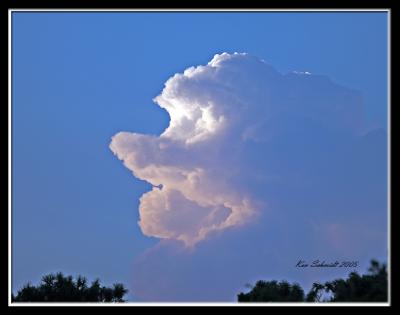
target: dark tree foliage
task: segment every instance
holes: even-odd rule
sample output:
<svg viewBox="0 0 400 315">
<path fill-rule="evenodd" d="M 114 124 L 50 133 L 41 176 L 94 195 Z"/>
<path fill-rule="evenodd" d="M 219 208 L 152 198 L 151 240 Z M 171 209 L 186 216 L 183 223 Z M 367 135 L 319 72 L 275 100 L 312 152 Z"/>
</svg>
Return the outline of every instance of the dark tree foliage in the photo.
<svg viewBox="0 0 400 315">
<path fill-rule="evenodd" d="M 367 274 L 361 276 L 355 272 L 351 272 L 346 280 L 342 279 L 338 279 L 322 284 L 318 283 L 314 283 L 311 289 L 305 297 L 304 290 L 297 284 L 290 284 L 285 281 L 278 282 L 276 281 L 258 281 L 249 293 L 238 293 L 238 302 L 322 302 L 321 299 L 324 294 L 330 298 L 322 300 L 325 302 L 388 302 L 387 289 L 388 283 L 386 265 L 373 260 Z"/>
<path fill-rule="evenodd" d="M 387 288 L 388 286 L 386 264 L 380 264 L 376 260 L 372 260 L 367 274 L 361 276 L 356 272 L 351 272 L 346 280 L 339 279 L 323 284 L 314 283 L 313 287 L 307 297 L 307 300 L 313 301 L 312 297 L 320 297 L 323 291 L 324 291 L 332 296 L 329 300 L 331 302 L 388 302 Z M 319 299 L 315 299 L 314 301 L 319 301 Z"/>
<path fill-rule="evenodd" d="M 20 290 L 18 292 L 16 296 L 12 295 L 12 301 L 15 302 L 124 302 L 123 297 L 127 292 L 127 291 L 122 284 L 114 284 L 112 288 L 101 286 L 98 279 L 92 282 L 90 286 L 89 286 L 85 277 L 79 276 L 75 280 L 70 276 L 64 276 L 61 272 L 56 274 L 50 274 L 43 276 L 40 285 L 34 286 L 28 283 Z"/>
<path fill-rule="evenodd" d="M 276 282 L 278 281 L 258 281 L 249 293 L 240 293 L 238 296 L 238 301 L 241 302 L 300 302 L 304 301 L 304 292 L 302 288 L 297 284 L 290 284 L 286 281 Z"/>
</svg>

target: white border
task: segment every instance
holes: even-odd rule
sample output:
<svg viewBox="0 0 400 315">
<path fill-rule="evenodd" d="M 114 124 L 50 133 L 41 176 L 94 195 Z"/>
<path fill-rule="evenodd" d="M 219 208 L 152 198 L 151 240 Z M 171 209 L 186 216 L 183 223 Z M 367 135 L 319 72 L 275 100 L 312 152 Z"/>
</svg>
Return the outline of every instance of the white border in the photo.
<svg viewBox="0 0 400 315">
<path fill-rule="evenodd" d="M 391 186 L 390 179 L 391 161 L 390 157 L 391 125 L 390 117 L 391 113 L 391 81 L 390 60 L 391 56 L 390 52 L 391 46 L 390 38 L 391 30 L 391 9 L 282 9 L 31 9 L 28 8 L 24 9 L 9 9 L 8 14 L 8 121 L 8 223 L 8 306 L 92 306 L 103 307 L 116 306 L 120 307 L 135 306 L 236 306 L 241 307 L 264 306 L 313 306 L 317 307 L 336 306 L 387 306 L 391 305 L 391 254 L 390 250 L 391 246 L 391 237 L 390 239 L 391 228 L 390 224 L 391 218 L 390 210 L 391 206 Z M 12 61 L 12 44 L 11 35 L 12 19 L 11 21 L 12 12 L 94 12 L 92 11 L 109 12 L 212 12 L 388 12 L 387 21 L 387 83 L 387 139 L 388 161 L 387 170 L 388 177 L 387 195 L 388 215 L 387 222 L 388 232 L 387 236 L 388 252 L 388 259 L 387 263 L 388 273 L 388 302 L 378 303 L 339 303 L 335 302 L 311 303 L 239 303 L 235 302 L 225 303 L 211 303 L 207 302 L 189 303 L 167 303 L 151 302 L 147 303 L 137 302 L 113 303 L 11 303 L 12 284 L 11 281 L 11 242 L 12 234 L 11 229 L 12 225 L 11 221 L 12 211 L 11 187 L 12 183 L 11 179 L 12 171 L 11 137 L 12 125 L 11 113 L 12 95 L 11 79 Z"/>
<path fill-rule="evenodd" d="M 11 193 L 12 187 L 11 188 L 12 183 L 11 179 L 12 171 L 12 158 L 11 133 L 12 129 L 11 110 L 12 110 L 11 105 L 12 101 L 11 74 L 12 63 L 11 56 L 12 58 L 11 51 L 11 12 L 9 9 L 8 20 L 8 127 L 8 189 L 8 286 L 9 290 L 8 295 L 8 302 L 9 306 L 11 303 L 12 284 L 11 283 L 11 269 L 12 255 L 11 251 L 12 245 L 11 241 L 12 237 L 11 227 L 12 205 L 12 197 Z"/>
<path fill-rule="evenodd" d="M 390 120 L 391 114 L 391 58 L 391 12 L 389 9 L 387 20 L 387 181 L 388 179 L 387 186 L 387 215 L 387 223 L 388 233 L 387 237 L 388 255 L 387 267 L 388 273 L 388 301 L 390 305 L 391 303 L 391 243 L 391 224 L 390 226 L 391 218 L 391 158 L 391 118 Z"/>
<path fill-rule="evenodd" d="M 336 9 L 284 9 L 285 8 L 279 9 L 280 8 L 274 9 L 214 9 L 167 9 L 169 8 L 163 9 L 164 8 L 156 9 L 147 8 L 141 9 L 32 9 L 26 8 L 24 9 L 9 9 L 9 11 L 16 12 L 91 12 L 95 11 L 106 12 L 168 12 L 240 12 L 305 12 L 389 12 L 390 9 Z"/>
</svg>

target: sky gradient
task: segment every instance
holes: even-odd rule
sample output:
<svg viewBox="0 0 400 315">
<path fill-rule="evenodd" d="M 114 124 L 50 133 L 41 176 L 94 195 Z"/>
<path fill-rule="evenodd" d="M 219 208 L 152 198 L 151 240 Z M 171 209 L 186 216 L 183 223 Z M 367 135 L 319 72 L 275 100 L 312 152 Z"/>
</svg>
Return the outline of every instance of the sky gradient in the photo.
<svg viewBox="0 0 400 315">
<path fill-rule="evenodd" d="M 171 257 L 171 251 L 162 249 L 162 253 L 152 254 L 159 241 L 144 235 L 137 224 L 139 199 L 143 194 L 151 189 L 151 185 L 135 178 L 115 157 L 109 149 L 110 138 L 122 130 L 157 136 L 170 124 L 167 112 L 154 104 L 151 100 L 161 93 L 167 79 L 191 66 L 205 65 L 218 53 L 245 52 L 264 60 L 282 74 L 294 71 L 305 71 L 330 77 L 337 84 L 356 90 L 362 95 L 366 120 L 366 129 L 387 128 L 387 13 L 32 13 L 14 12 L 12 22 L 12 81 L 13 227 L 13 291 L 27 281 L 38 282 L 43 274 L 60 270 L 66 273 L 86 275 L 91 279 L 98 277 L 106 284 L 121 282 L 129 285 L 135 269 L 142 268 L 149 273 L 137 260 L 146 251 L 157 257 Z M 204 245 L 199 251 L 198 261 L 205 261 L 220 247 L 213 245 L 208 248 Z M 262 226 L 250 234 L 256 239 L 263 230 Z M 226 238 L 241 239 L 238 235 L 227 234 Z M 282 275 L 288 278 L 296 279 L 296 274 Z M 338 227 L 332 226 L 332 233 L 336 233 Z"/>
</svg>

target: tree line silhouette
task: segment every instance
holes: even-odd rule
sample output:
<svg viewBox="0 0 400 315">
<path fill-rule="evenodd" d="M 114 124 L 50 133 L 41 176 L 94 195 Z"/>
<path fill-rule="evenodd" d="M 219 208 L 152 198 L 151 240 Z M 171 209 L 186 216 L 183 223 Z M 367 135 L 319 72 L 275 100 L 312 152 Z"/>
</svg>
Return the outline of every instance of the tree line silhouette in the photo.
<svg viewBox="0 0 400 315">
<path fill-rule="evenodd" d="M 117 283 L 110 287 L 101 286 L 99 278 L 97 279 L 89 286 L 85 277 L 79 276 L 75 279 L 71 276 L 65 276 L 60 272 L 56 274 L 49 274 L 42 277 L 41 283 L 37 286 L 33 286 L 29 283 L 19 290 L 16 296 L 12 295 L 12 301 L 15 302 L 124 302 L 123 297 L 128 291 L 123 285 L 124 284 Z"/>
<path fill-rule="evenodd" d="M 242 292 L 237 295 L 238 302 L 388 302 L 388 296 L 387 287 L 388 285 L 386 264 L 381 264 L 375 260 L 371 260 L 371 264 L 366 275 L 360 275 L 356 272 L 351 272 L 347 279 L 338 279 L 322 283 L 315 282 L 309 292 L 305 294 L 303 289 L 299 284 L 295 283 L 291 284 L 284 280 L 279 282 L 275 280 L 269 281 L 259 280 L 251 289 L 247 294 Z M 123 284 L 117 283 L 110 287 L 101 286 L 99 278 L 89 285 L 85 277 L 79 276 L 75 279 L 71 276 L 65 276 L 60 272 L 56 274 L 48 274 L 42 277 L 41 282 L 38 286 L 33 286 L 29 283 L 25 284 L 22 289 L 17 292 L 16 296 L 12 295 L 12 302 L 126 302 L 123 298 L 128 291 Z"/>
<path fill-rule="evenodd" d="M 386 264 L 380 264 L 377 260 L 372 260 L 367 274 L 361 276 L 356 272 L 351 272 L 347 279 L 338 279 L 323 283 L 315 282 L 306 296 L 304 291 L 298 283 L 291 284 L 286 281 L 265 281 L 261 280 L 256 282 L 255 286 L 253 286 L 250 292 L 246 293 L 242 292 L 238 294 L 238 302 L 388 302 L 387 284 L 387 271 Z"/>
</svg>

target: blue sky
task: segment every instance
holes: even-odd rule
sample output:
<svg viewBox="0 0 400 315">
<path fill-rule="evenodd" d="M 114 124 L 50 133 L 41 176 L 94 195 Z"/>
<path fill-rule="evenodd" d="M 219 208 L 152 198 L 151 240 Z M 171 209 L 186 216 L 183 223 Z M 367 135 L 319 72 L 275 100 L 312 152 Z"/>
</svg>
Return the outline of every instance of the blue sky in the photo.
<svg viewBox="0 0 400 315">
<path fill-rule="evenodd" d="M 46 273 L 60 270 L 66 273 L 87 275 L 90 279 L 98 277 L 106 284 L 117 282 L 127 283 L 130 279 L 133 260 L 145 250 L 158 243 L 157 239 L 144 236 L 137 225 L 139 197 L 152 186 L 135 178 L 117 159 L 108 148 L 112 136 L 123 130 L 158 136 L 169 124 L 168 114 L 153 103 L 152 99 L 160 93 L 167 79 L 190 66 L 205 64 L 217 53 L 247 52 L 265 60 L 283 74 L 295 70 L 327 75 L 337 83 L 360 91 L 363 95 L 367 122 L 373 126 L 386 128 L 387 104 L 387 13 L 32 13 L 14 12 L 12 19 L 12 121 L 13 187 L 13 290 L 17 289 L 28 280 L 35 283 Z"/>
</svg>

